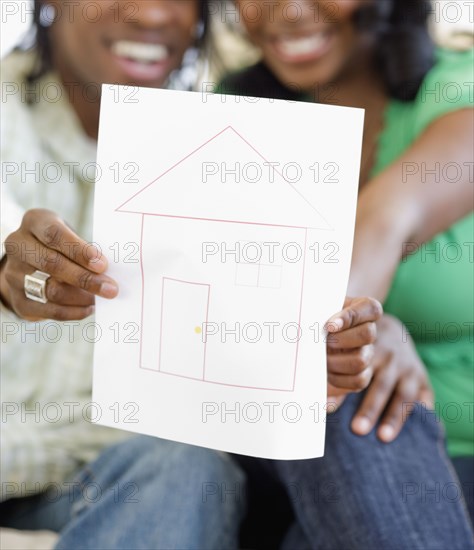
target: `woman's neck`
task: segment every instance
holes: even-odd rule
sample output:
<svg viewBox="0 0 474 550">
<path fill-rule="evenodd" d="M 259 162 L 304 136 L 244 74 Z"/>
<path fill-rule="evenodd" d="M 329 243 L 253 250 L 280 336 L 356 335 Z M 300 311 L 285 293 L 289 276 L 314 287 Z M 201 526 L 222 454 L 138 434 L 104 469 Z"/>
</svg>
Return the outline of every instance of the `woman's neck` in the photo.
<svg viewBox="0 0 474 550">
<path fill-rule="evenodd" d="M 367 111 L 373 110 L 378 105 L 387 103 L 388 95 L 379 73 L 376 69 L 371 48 L 367 48 L 354 57 L 340 76 L 333 81 L 331 97 L 328 101 L 324 101 L 324 97 L 321 98 L 323 103 L 346 106 L 365 109 Z"/>
<path fill-rule="evenodd" d="M 334 88 L 330 103 L 334 105 L 340 105 L 365 109 L 363 144 L 362 149 L 360 175 L 360 187 L 364 186 L 369 180 L 376 161 L 379 137 L 384 127 L 384 115 L 389 99 L 384 83 L 376 69 L 371 53 L 367 53 L 351 63 L 349 68 L 334 82 Z"/>
</svg>

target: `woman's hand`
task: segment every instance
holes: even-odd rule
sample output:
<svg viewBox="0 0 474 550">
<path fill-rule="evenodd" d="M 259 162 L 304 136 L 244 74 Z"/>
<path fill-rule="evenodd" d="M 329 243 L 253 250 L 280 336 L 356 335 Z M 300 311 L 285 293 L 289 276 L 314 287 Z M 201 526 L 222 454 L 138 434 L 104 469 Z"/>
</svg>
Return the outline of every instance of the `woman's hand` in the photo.
<svg viewBox="0 0 474 550">
<path fill-rule="evenodd" d="M 115 281 L 103 274 L 107 268 L 107 261 L 96 248 L 80 238 L 53 212 L 42 209 L 32 209 L 25 213 L 20 228 L 8 236 L 5 243 L 6 254 L 1 263 L 0 276 L 0 296 L 3 303 L 20 317 L 32 321 L 43 319 L 54 319 L 63 321 L 83 319 L 94 312 L 95 295 L 107 298 L 114 298 L 118 292 L 118 287 Z M 50 275 L 45 287 L 47 303 L 39 303 L 26 297 L 24 288 L 25 276 L 33 274 L 37 269 Z"/>
<path fill-rule="evenodd" d="M 387 443 L 393 441 L 399 434 L 414 402 L 419 401 L 429 408 L 434 408 L 434 396 L 428 380 L 426 369 L 418 355 L 410 337 L 399 320 L 389 315 L 384 315 L 377 325 L 377 339 L 374 346 L 374 356 L 373 360 L 374 374 L 373 379 L 352 422 L 352 430 L 359 435 L 366 435 L 372 430 L 376 423 L 380 422 L 377 431 L 378 438 Z"/>
<path fill-rule="evenodd" d="M 327 332 L 328 396 L 328 404 L 335 408 L 340 405 L 345 395 L 349 393 L 361 391 L 367 387 L 373 377 L 373 343 L 377 335 L 376 323 L 381 317 L 383 312 L 382 307 L 377 300 L 370 298 L 347 298 L 342 311 L 332 317 L 326 324 Z"/>
</svg>

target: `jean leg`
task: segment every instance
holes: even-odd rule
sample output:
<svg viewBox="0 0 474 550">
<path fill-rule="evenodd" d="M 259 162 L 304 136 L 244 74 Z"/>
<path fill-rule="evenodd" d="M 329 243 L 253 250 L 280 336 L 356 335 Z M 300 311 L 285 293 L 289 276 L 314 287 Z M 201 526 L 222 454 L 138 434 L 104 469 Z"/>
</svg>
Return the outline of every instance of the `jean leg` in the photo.
<svg viewBox="0 0 474 550">
<path fill-rule="evenodd" d="M 459 480 L 466 504 L 469 512 L 472 526 L 474 523 L 474 456 L 459 456 L 451 459 Z"/>
<path fill-rule="evenodd" d="M 65 527 L 70 518 L 72 503 L 72 495 L 69 491 L 67 486 L 58 484 L 58 488 L 50 491 L 29 497 L 15 498 L 0 503 L 0 526 L 20 530 L 48 530 L 58 532 Z"/>
<path fill-rule="evenodd" d="M 345 550 L 364 548 L 368 550 L 439 549 L 466 550 L 473 546 L 473 537 L 464 502 L 450 497 L 445 491 L 456 482 L 451 464 L 445 453 L 443 435 L 439 425 L 431 413 L 423 412 L 421 406 L 415 409 L 398 438 L 390 444 L 379 442 L 374 431 L 366 437 L 355 436 L 350 429 L 350 423 L 360 401 L 362 395 L 351 395 L 337 412 L 328 417 L 325 457 L 319 459 L 294 461 L 273 461 L 273 465 L 283 484 L 298 490 L 292 501 L 297 519 L 311 548 Z"/>
<path fill-rule="evenodd" d="M 81 485 L 80 498 L 74 503 L 72 519 L 60 535 L 56 549 L 141 549 L 236 548 L 238 543 L 238 529 L 244 506 L 243 489 L 244 477 L 240 469 L 229 456 L 218 452 L 150 437 L 140 436 L 121 443 L 107 450 L 83 472 L 78 481 Z"/>
<path fill-rule="evenodd" d="M 287 531 L 281 545 L 281 550 L 311 550 L 312 547 L 307 538 L 299 523 L 296 520 L 290 527 Z"/>
<path fill-rule="evenodd" d="M 241 547 L 255 550 L 265 548 L 279 548 L 289 528 L 295 521 L 291 505 L 286 488 L 280 483 L 271 465 L 271 461 L 240 455 L 232 455 L 246 473 L 246 494 L 247 506 L 246 515 L 241 525 L 240 536 L 240 543 Z M 297 547 L 288 546 L 293 550 Z"/>
</svg>

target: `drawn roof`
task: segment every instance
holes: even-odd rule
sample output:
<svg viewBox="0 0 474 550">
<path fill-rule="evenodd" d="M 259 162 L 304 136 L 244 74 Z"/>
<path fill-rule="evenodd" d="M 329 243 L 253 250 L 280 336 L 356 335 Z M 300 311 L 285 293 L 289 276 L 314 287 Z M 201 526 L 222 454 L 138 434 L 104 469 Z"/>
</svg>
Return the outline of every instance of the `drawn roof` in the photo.
<svg viewBox="0 0 474 550">
<path fill-rule="evenodd" d="M 242 136 L 231 125 L 227 127 L 172 166 L 118 207 L 115 211 L 160 216 L 293 227 L 324 229 L 333 229 L 324 217 L 306 197 L 273 166 Z"/>
</svg>

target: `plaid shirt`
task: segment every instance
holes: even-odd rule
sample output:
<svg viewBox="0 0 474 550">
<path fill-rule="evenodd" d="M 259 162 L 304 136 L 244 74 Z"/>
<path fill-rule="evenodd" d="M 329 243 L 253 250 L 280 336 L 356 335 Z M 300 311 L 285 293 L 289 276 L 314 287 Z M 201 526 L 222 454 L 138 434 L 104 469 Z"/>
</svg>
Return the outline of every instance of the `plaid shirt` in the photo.
<svg viewBox="0 0 474 550">
<path fill-rule="evenodd" d="M 93 342 L 96 334 L 92 318 L 79 322 L 60 323 L 55 321 L 25 322 L 2 307 L 1 314 L 1 472 L 2 500 L 43 491 L 51 483 L 61 483 L 72 476 L 83 464 L 92 460 L 106 446 L 125 436 L 123 432 L 91 424 L 86 419 L 99 413 L 96 407 L 90 406 L 91 394 Z M 15 51 L 2 62 L 2 123 L 1 136 L 2 192 L 1 230 L 2 248 L 6 236 L 19 227 L 24 211 L 33 208 L 47 208 L 55 212 L 68 223 L 86 240 L 90 240 L 92 228 L 93 186 L 95 175 L 96 143 L 86 137 L 57 76 L 49 73 L 35 85 L 27 86 L 25 78 L 33 64 L 33 53 Z"/>
</svg>

